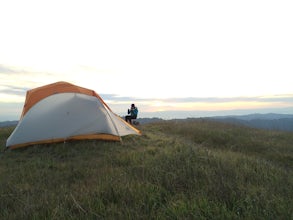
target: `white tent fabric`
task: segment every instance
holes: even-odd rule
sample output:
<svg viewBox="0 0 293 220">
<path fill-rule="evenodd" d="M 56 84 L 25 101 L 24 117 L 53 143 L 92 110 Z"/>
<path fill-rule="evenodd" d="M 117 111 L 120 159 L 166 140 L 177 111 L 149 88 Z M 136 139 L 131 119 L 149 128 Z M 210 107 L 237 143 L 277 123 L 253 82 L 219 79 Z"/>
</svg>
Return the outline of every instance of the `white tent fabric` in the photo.
<svg viewBox="0 0 293 220">
<path fill-rule="evenodd" d="M 7 147 L 11 146 L 24 145 L 27 143 L 36 143 L 44 141 L 48 142 L 56 140 L 63 140 L 65 141 L 77 136 L 101 134 L 108 134 L 120 137 L 121 136 L 132 134 L 139 134 L 139 131 L 127 123 L 109 109 L 96 97 L 78 93 L 59 93 L 47 97 L 35 104 L 21 119 L 13 132 L 8 139 L 6 145 Z"/>
</svg>

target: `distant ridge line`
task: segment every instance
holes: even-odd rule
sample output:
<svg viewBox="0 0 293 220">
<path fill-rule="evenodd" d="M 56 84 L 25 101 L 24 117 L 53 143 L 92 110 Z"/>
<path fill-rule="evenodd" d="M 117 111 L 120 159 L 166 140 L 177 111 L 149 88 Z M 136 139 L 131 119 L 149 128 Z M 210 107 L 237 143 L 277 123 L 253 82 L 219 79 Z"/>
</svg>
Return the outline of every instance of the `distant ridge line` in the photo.
<svg viewBox="0 0 293 220">
<path fill-rule="evenodd" d="M 5 127 L 16 126 L 18 122 L 17 120 L 12 120 L 14 121 L 6 121 L 0 122 L 0 127 Z"/>
<path fill-rule="evenodd" d="M 165 119 L 158 117 L 146 117 L 138 118 L 137 121 L 141 124 L 145 124 L 158 122 L 166 120 L 179 120 L 186 121 L 194 119 L 201 119 L 214 120 L 222 122 L 235 124 L 244 125 L 250 127 L 263 129 L 270 130 L 293 131 L 293 114 L 286 114 L 268 113 L 264 114 L 258 113 L 254 113 L 256 114 L 238 115 L 215 116 L 209 117 L 191 117 L 181 118 Z M 5 127 L 16 126 L 18 122 L 16 119 L 12 121 L 6 121 L 0 122 L 0 127 Z"/>
</svg>

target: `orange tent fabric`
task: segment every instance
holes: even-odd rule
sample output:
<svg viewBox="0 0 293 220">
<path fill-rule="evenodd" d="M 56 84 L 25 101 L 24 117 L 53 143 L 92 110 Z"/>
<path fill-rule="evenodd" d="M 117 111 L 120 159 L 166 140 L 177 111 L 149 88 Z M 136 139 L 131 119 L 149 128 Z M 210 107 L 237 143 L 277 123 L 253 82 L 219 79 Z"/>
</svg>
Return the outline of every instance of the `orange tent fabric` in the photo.
<svg viewBox="0 0 293 220">
<path fill-rule="evenodd" d="M 28 112 L 31 107 L 41 100 L 51 95 L 59 93 L 79 93 L 97 97 L 110 111 L 110 109 L 108 106 L 96 92 L 92 90 L 85 88 L 77 86 L 76 85 L 61 81 L 40 87 L 27 91 L 26 95 L 26 99 L 25 102 L 21 116 L 21 119 Z"/>
</svg>

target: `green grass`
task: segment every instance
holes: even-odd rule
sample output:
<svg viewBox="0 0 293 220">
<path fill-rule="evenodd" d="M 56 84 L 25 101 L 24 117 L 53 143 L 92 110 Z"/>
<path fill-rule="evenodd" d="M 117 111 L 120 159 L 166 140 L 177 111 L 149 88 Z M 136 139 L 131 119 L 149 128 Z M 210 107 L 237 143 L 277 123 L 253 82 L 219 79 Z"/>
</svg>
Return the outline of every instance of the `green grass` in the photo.
<svg viewBox="0 0 293 220">
<path fill-rule="evenodd" d="M 169 121 L 140 126 L 143 136 L 131 136 L 123 138 L 123 144 L 110 142 L 92 141 L 85 141 L 35 146 L 1 152 L 0 157 L 0 219 L 293 219 L 293 170 L 293 132 L 266 131 L 202 120 L 191 120 L 187 122 Z M 0 142 L 4 150 L 5 142 L 13 128 L 0 129 Z"/>
</svg>

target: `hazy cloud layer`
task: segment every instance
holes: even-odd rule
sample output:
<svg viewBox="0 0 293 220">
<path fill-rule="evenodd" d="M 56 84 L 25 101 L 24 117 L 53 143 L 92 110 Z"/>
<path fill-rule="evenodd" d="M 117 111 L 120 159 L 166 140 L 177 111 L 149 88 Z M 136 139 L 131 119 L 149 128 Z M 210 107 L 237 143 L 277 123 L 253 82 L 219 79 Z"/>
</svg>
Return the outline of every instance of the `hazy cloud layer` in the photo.
<svg viewBox="0 0 293 220">
<path fill-rule="evenodd" d="M 1 103 L 0 101 L 0 121 L 13 120 L 18 120 L 19 118 L 23 107 L 23 103 Z"/>
<path fill-rule="evenodd" d="M 284 94 L 269 96 L 236 97 L 200 97 L 164 98 L 141 98 L 129 96 L 123 96 L 112 93 L 100 93 L 100 95 L 111 108 L 116 113 L 123 115 L 127 114 L 127 110 L 131 103 L 135 103 L 139 108 L 140 112 L 140 117 L 151 117 L 174 118 L 194 117 L 214 115 L 223 115 L 234 112 L 236 114 L 245 113 L 249 113 L 250 110 L 258 108 L 258 112 L 272 112 L 272 111 L 281 113 L 280 110 L 272 108 L 286 108 L 283 113 L 289 113 L 292 111 L 293 103 L 293 94 Z M 14 119 L 18 119 L 23 106 L 26 92 L 34 87 L 26 83 L 19 83 L 14 85 L 10 82 L 3 82 L 1 79 L 0 90 L 0 97 L 3 97 L 0 101 L 0 112 L 1 114 L 0 121 Z M 0 78 L 4 78 L 5 73 L 6 75 L 18 72 L 12 68 L 8 68 L 2 65 L 0 68 L 1 73 Z M 211 106 L 223 105 L 234 106 L 235 103 L 242 103 L 234 108 L 227 107 L 225 111 L 220 109 L 216 110 L 212 110 Z M 5 95 L 18 97 L 15 101 L 7 104 L 7 99 L 3 98 Z M 193 108 L 185 111 L 183 110 L 189 106 L 193 106 Z M 262 103 L 256 106 L 250 105 L 252 103 Z M 252 111 L 253 114 L 256 111 Z"/>
<path fill-rule="evenodd" d="M 28 71 L 23 69 L 19 69 L 12 67 L 6 65 L 0 64 L 0 75 L 7 75 L 11 76 L 13 74 L 18 74 L 31 73 Z"/>
<path fill-rule="evenodd" d="M 31 70 L 33 69 L 23 68 L 18 68 L 11 66 L 0 64 L 0 76 L 10 76 L 19 75 L 23 77 L 21 78 L 31 79 L 31 77 L 38 77 L 42 78 L 50 77 L 54 77 L 59 74 L 55 73 L 51 73 L 47 71 Z"/>
<path fill-rule="evenodd" d="M 10 73 L 15 73 L 15 70 L 12 69 L 4 65 L 1 65 L 0 63 L 0 74 L 3 75 L 8 73 L 12 74 Z"/>
<path fill-rule="evenodd" d="M 208 103 L 219 103 L 240 102 L 283 102 L 292 103 L 293 105 L 293 94 L 283 95 L 278 95 L 266 97 L 260 96 L 262 97 L 227 97 L 223 98 L 219 97 L 197 97 L 175 98 L 159 99 L 147 98 L 139 98 L 131 97 L 119 96 L 115 94 L 100 94 L 103 99 L 113 101 L 131 101 L 135 102 L 152 101 L 171 102 L 178 103 L 193 103 L 197 102 Z"/>
<path fill-rule="evenodd" d="M 24 96 L 29 88 L 27 87 L 21 87 L 6 85 L 0 85 L 5 88 L 1 89 L 0 87 L 0 93 L 3 94 L 15 95 Z"/>
<path fill-rule="evenodd" d="M 136 103 L 140 111 L 140 117 L 150 117 L 173 118 L 200 117 L 233 114 L 245 114 L 258 112 L 259 113 L 268 113 L 272 112 L 283 113 L 292 113 L 293 101 L 293 95 L 282 95 L 270 97 L 245 97 L 223 98 L 217 98 L 213 97 L 207 98 L 198 98 L 194 97 L 184 98 L 162 99 L 140 98 L 120 96 L 113 94 L 100 94 L 100 95 L 116 114 L 117 113 L 124 116 L 131 103 Z M 199 108 L 189 111 L 176 110 L 176 107 L 171 110 L 160 111 L 159 107 L 150 108 L 149 106 L 155 102 L 159 102 L 163 106 L 167 106 L 171 103 L 175 103 L 183 105 L 193 103 L 203 103 L 203 106 L 212 104 L 238 102 L 259 102 L 264 103 L 266 102 L 272 104 L 270 108 L 259 108 L 257 111 L 252 108 L 242 109 L 219 110 L 215 111 L 207 110 L 200 110 Z M 20 114 L 23 106 L 23 102 L 13 103 L 4 103 L 0 101 L 0 121 L 19 119 Z M 11 86 L 6 86 L 5 88 L 0 90 L 0 93 L 12 94 L 22 96 L 24 100 L 25 93 L 29 88 L 25 87 Z M 286 103 L 285 108 L 274 109 L 272 106 L 276 103 Z"/>
</svg>

